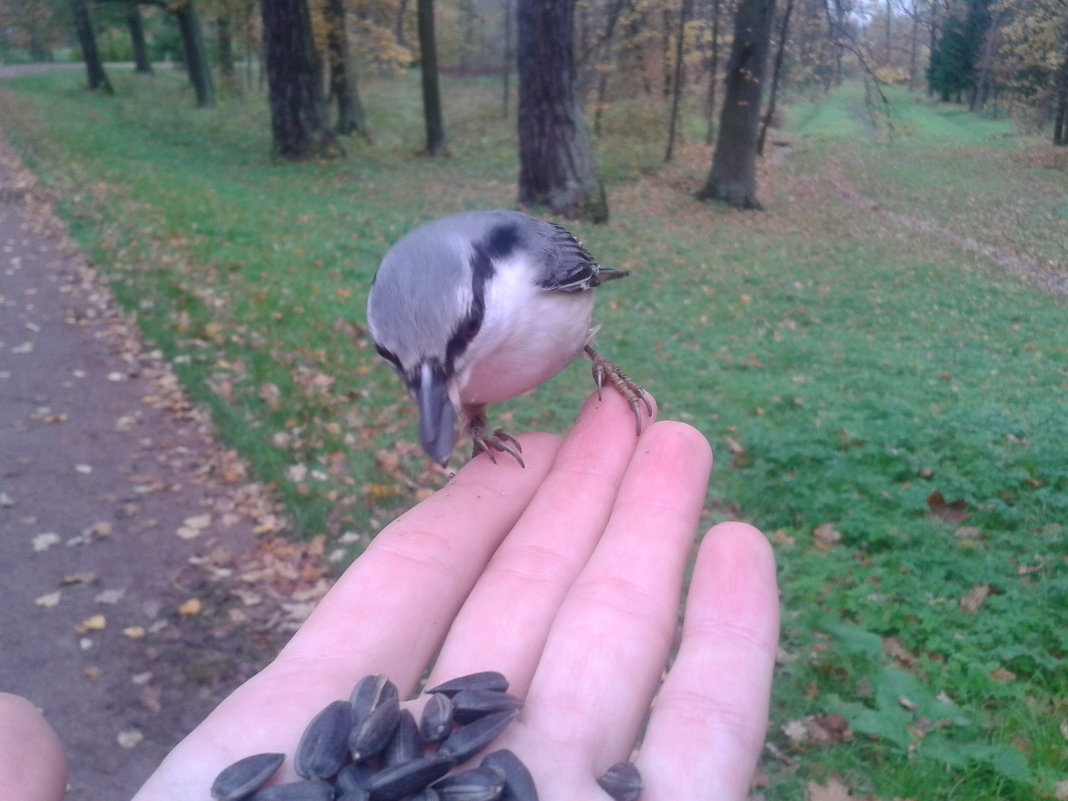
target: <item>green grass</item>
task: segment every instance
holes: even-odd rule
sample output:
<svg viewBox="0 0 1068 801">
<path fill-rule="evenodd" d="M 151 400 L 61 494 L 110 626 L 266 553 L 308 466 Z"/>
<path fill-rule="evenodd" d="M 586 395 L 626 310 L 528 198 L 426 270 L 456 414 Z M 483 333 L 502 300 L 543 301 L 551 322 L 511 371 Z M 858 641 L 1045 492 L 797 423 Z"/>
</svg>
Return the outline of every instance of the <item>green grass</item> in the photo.
<svg viewBox="0 0 1068 801">
<path fill-rule="evenodd" d="M 1045 168 L 1049 148 L 999 122 L 895 93 L 894 136 L 867 121 L 860 92 L 848 87 L 818 104 L 797 104 L 787 113 L 791 152 L 762 178 L 763 215 L 740 214 L 692 200 L 711 158 L 706 147 L 684 143 L 674 164 L 662 166 L 663 114 L 647 99 L 608 110 L 598 147 L 612 208 L 612 225 L 574 227 L 595 255 L 634 274 L 600 296 L 601 348 L 653 391 L 665 416 L 688 420 L 707 433 L 719 457 L 706 517 L 744 516 L 764 528 L 776 545 L 784 594 L 783 661 L 778 674 L 770 739 L 791 762 L 766 759 L 767 799 L 797 799 L 808 782 L 839 774 L 856 795 L 933 799 L 1012 799 L 1050 796 L 1067 763 L 1068 525 L 1068 337 L 1064 300 L 1051 297 L 955 243 L 910 228 L 902 217 L 934 223 L 952 234 L 1009 249 L 1049 270 L 1067 273 L 1068 193 L 1063 170 Z M 388 244 L 417 222 L 460 209 L 514 204 L 515 132 L 500 116 L 498 87 L 491 82 L 445 81 L 451 159 L 422 159 L 417 78 L 366 81 L 362 89 L 376 143 L 350 142 L 342 163 L 272 164 L 262 97 L 198 113 L 180 80 L 117 74 L 114 99 L 85 95 L 78 74 L 25 79 L 0 95 L 6 130 L 26 160 L 56 191 L 62 213 L 147 335 L 172 360 L 193 397 L 211 407 L 221 432 L 284 497 L 299 533 L 373 533 L 439 477 L 426 469 L 414 441 L 415 414 L 391 371 L 377 359 L 363 329 L 367 285 Z M 514 430 L 564 430 L 590 388 L 587 369 L 575 365 L 547 389 L 494 410 Z M 800 745 L 783 734 L 783 724 L 829 713 L 845 716 L 854 737 L 825 746 Z M 930 511 L 934 492 L 968 519 L 948 523 Z M 704 127 L 695 102 L 682 129 L 697 142 Z M 827 547 L 812 536 L 825 523 L 841 534 L 841 544 Z M 960 603 L 978 586 L 990 589 L 974 612 Z"/>
</svg>

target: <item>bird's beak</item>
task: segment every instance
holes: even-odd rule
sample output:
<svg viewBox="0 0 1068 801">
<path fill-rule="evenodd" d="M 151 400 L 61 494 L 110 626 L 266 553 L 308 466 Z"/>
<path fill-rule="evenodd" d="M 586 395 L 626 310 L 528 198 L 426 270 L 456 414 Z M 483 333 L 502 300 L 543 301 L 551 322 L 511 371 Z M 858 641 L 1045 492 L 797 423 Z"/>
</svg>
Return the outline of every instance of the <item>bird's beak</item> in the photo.
<svg viewBox="0 0 1068 801">
<path fill-rule="evenodd" d="M 435 461 L 444 466 L 447 462 L 455 444 L 456 436 L 456 414 L 448 395 L 448 379 L 439 371 L 435 371 L 429 364 L 425 363 L 421 365 L 418 385 L 412 388 L 419 407 L 420 415 L 419 431 L 421 444 L 427 454 Z"/>
</svg>

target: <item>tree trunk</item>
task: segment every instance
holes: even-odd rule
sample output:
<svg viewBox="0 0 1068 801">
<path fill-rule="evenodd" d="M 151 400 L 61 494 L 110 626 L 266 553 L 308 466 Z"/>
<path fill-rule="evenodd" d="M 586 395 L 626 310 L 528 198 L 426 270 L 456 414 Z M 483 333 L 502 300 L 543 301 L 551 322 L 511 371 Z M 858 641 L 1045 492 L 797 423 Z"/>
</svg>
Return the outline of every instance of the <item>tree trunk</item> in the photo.
<svg viewBox="0 0 1068 801">
<path fill-rule="evenodd" d="M 514 49 L 513 19 L 514 15 L 514 0 L 504 0 L 504 25 L 503 32 L 504 40 L 502 48 L 502 109 L 501 114 L 502 118 L 507 118 L 510 110 L 511 80 L 511 68 L 515 56 Z"/>
<path fill-rule="evenodd" d="M 143 74 L 152 74 L 153 70 L 148 55 L 143 26 L 139 5 L 134 2 L 128 2 L 126 20 L 130 33 L 135 65 L 135 72 Z"/>
<path fill-rule="evenodd" d="M 426 134 L 426 154 L 432 156 L 442 156 L 447 154 L 446 140 L 441 103 L 434 20 L 434 0 L 418 0 L 417 9 L 419 42 L 420 40 L 423 103 Z"/>
<path fill-rule="evenodd" d="M 184 2 L 171 7 L 177 19 L 183 46 L 184 61 L 197 97 L 197 107 L 206 108 L 214 106 L 214 89 L 200 25 L 193 0 L 184 0 Z"/>
<path fill-rule="evenodd" d="M 1053 144 L 1057 146 L 1068 146 L 1068 56 L 1062 63 L 1056 77 L 1056 86 L 1053 139 Z"/>
<path fill-rule="evenodd" d="M 96 38 L 86 0 L 72 0 L 72 8 L 77 36 L 82 50 L 86 66 L 88 88 L 92 91 L 100 90 L 113 95 L 113 89 L 106 75 L 96 42 Z"/>
<path fill-rule="evenodd" d="M 668 140 L 665 152 L 665 162 L 671 161 L 675 144 L 683 79 L 683 62 L 685 31 L 685 27 L 690 17 L 692 0 L 682 0 L 677 27 L 674 57 L 674 73 L 672 83 L 673 92 L 669 120 Z"/>
<path fill-rule="evenodd" d="M 221 5 L 216 20 L 217 42 L 217 55 L 223 84 L 233 91 L 236 87 L 236 74 L 233 41 L 231 13 L 225 5 Z"/>
<path fill-rule="evenodd" d="M 766 111 L 762 120 L 757 142 L 757 154 L 763 157 L 767 130 L 771 123 L 775 113 L 778 88 L 784 59 L 785 48 L 789 33 L 789 24 L 795 0 L 787 0 L 776 50 Z"/>
<path fill-rule="evenodd" d="M 761 94 L 774 11 L 774 0 L 740 0 L 735 17 L 734 36 L 726 80 L 725 96 L 713 162 L 707 181 L 698 194 L 699 199 L 717 199 L 741 209 L 762 209 L 757 197 L 756 174 L 756 152 Z"/>
<path fill-rule="evenodd" d="M 301 159 L 339 155 L 336 141 L 328 126 L 322 88 L 321 71 L 314 49 L 310 14 L 305 0 L 261 0 L 266 67 L 272 130 L 272 151 L 275 157 L 286 159 Z"/>
<path fill-rule="evenodd" d="M 608 218 L 607 200 L 601 183 L 585 116 L 576 91 L 576 74 L 572 43 L 575 0 L 519 0 L 517 13 L 519 94 L 518 128 L 520 157 L 519 203 L 532 206 L 545 205 L 551 212 L 565 217 L 603 222 Z"/>
<path fill-rule="evenodd" d="M 336 133 L 343 135 L 359 134 L 362 138 L 369 141 L 369 135 L 363 110 L 359 95 L 353 66 L 349 57 L 348 38 L 345 23 L 345 11 L 344 0 L 327 0 L 325 7 L 327 34 L 327 49 L 329 64 L 329 78 L 331 91 L 337 108 L 337 118 L 334 129 Z"/>
<path fill-rule="evenodd" d="M 714 122 L 716 99 L 716 90 L 718 82 L 719 58 L 719 32 L 721 0 L 713 0 L 712 13 L 711 50 L 708 63 L 709 77 L 709 86 L 706 101 L 706 131 L 705 142 L 709 145 L 713 144 L 715 132 Z"/>
</svg>

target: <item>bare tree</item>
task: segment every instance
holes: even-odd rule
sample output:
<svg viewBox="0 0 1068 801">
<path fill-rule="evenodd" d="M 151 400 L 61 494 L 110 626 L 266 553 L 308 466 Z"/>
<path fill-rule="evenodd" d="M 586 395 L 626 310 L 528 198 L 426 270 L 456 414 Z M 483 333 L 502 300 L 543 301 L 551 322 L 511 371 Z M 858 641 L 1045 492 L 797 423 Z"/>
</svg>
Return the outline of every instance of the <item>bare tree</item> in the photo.
<svg viewBox="0 0 1068 801">
<path fill-rule="evenodd" d="M 95 33 L 86 0 L 72 0 L 72 9 L 76 32 L 86 65 L 88 88 L 92 91 L 99 90 L 113 95 L 113 88 L 106 75 L 97 45 Z"/>
<path fill-rule="evenodd" d="M 272 131 L 272 151 L 277 158 L 300 159 L 336 155 L 338 151 L 333 133 L 328 126 L 319 63 L 314 49 L 310 13 L 305 0 L 261 0 L 261 5 Z"/>
<path fill-rule="evenodd" d="M 418 0 L 417 8 L 418 20 L 418 30 L 420 45 L 423 101 L 426 132 L 426 154 L 433 156 L 446 156 L 446 142 L 441 103 L 434 19 L 434 0 Z"/>
<path fill-rule="evenodd" d="M 369 136 L 363 109 L 358 92 L 354 70 L 349 55 L 348 37 L 345 22 L 345 8 L 343 0 L 327 0 L 324 9 L 326 20 L 326 46 L 329 69 L 330 90 L 337 109 L 337 117 L 334 129 L 337 134 L 347 135 L 355 133 L 367 140 Z"/>
<path fill-rule="evenodd" d="M 680 103 L 682 94 L 683 72 L 683 61 L 685 37 L 685 28 L 691 14 L 692 0 L 682 0 L 676 33 L 672 99 L 669 117 L 669 127 L 667 144 L 665 154 L 665 161 L 671 161 L 673 154 L 676 137 Z"/>
<path fill-rule="evenodd" d="M 756 174 L 757 144 L 760 104 L 774 11 L 774 0 L 740 0 L 735 17 L 733 45 L 727 71 L 725 96 L 712 166 L 705 184 L 698 194 L 699 199 L 717 199 L 742 209 L 762 209 L 757 197 Z"/>
<path fill-rule="evenodd" d="M 600 222 L 607 220 L 608 208 L 584 114 L 576 87 L 576 74 L 573 51 L 573 27 L 575 0 L 519 0 L 517 11 L 519 98 L 518 126 L 520 159 L 519 200 L 523 205 L 547 206 L 554 214 Z"/>
</svg>

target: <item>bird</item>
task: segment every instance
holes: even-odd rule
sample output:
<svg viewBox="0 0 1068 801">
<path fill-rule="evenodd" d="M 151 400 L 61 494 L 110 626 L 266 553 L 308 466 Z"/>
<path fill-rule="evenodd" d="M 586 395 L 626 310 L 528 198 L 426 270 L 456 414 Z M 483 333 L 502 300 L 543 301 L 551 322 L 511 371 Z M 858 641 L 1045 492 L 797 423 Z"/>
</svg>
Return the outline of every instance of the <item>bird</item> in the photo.
<svg viewBox="0 0 1068 801">
<path fill-rule="evenodd" d="M 372 280 L 367 303 L 368 330 L 377 351 L 398 373 L 419 406 L 419 441 L 428 457 L 445 467 L 456 443 L 458 425 L 465 427 L 473 442 L 473 456 L 485 451 L 495 463 L 494 451 L 507 454 L 525 467 L 519 440 L 502 429 L 487 431 L 486 406 L 520 396 L 547 381 L 584 353 L 591 359 L 598 396 L 606 383 L 622 394 L 633 411 L 638 435 L 642 427 L 642 407 L 651 419 L 652 407 L 646 392 L 591 346 L 597 329 L 591 327 L 595 287 L 627 275 L 628 271 L 599 265 L 574 235 L 559 225 L 513 210 L 481 210 L 461 213 L 430 221 L 406 233 L 386 252 Z"/>
</svg>

